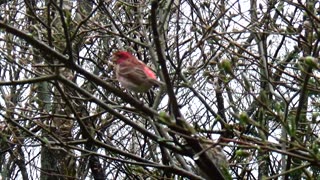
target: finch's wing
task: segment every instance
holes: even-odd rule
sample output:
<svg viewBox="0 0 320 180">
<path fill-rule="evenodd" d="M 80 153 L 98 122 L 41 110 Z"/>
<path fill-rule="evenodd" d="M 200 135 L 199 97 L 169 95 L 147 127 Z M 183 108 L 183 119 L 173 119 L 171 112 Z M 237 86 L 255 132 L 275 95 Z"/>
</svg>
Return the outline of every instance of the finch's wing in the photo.
<svg viewBox="0 0 320 180">
<path fill-rule="evenodd" d="M 135 84 L 141 84 L 145 82 L 148 78 L 146 74 L 141 66 L 120 66 L 118 70 L 118 75 L 130 81 Z"/>
</svg>

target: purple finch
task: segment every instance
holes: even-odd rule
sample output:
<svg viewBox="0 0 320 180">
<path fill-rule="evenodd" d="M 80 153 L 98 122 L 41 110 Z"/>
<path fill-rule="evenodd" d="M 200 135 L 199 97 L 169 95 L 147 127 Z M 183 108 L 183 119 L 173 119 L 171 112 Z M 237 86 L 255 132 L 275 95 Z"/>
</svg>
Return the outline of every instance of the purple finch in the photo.
<svg viewBox="0 0 320 180">
<path fill-rule="evenodd" d="M 114 61 L 116 65 L 115 67 L 115 71 L 117 79 L 124 88 L 131 90 L 135 92 L 146 92 L 153 86 L 159 86 L 163 85 L 163 83 L 157 80 L 157 78 L 154 72 L 145 64 L 130 53 L 125 51 L 118 51 L 113 54 L 113 61 Z"/>
</svg>

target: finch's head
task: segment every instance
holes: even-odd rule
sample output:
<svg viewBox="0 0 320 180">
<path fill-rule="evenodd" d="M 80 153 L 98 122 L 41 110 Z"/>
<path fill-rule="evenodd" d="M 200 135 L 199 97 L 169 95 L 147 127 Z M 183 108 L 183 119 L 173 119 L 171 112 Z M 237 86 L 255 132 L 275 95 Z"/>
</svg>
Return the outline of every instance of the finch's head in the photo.
<svg viewBox="0 0 320 180">
<path fill-rule="evenodd" d="M 120 62 L 126 61 L 132 57 L 132 54 L 126 51 L 118 51 L 114 53 L 112 59 L 112 61 L 116 63 L 117 64 L 122 63 Z"/>
</svg>

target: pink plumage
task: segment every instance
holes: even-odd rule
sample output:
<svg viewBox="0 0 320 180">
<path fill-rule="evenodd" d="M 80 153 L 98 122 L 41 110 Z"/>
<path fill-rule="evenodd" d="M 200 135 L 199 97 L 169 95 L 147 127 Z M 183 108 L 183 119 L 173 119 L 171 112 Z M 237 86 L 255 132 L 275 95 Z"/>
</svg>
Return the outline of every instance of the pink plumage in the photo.
<svg viewBox="0 0 320 180">
<path fill-rule="evenodd" d="M 157 78 L 154 72 L 145 64 L 130 53 L 125 51 L 118 51 L 113 54 L 113 61 L 114 61 L 116 65 L 115 67 L 115 71 L 117 79 L 123 87 L 136 92 L 144 92 L 148 91 L 151 87 L 155 85 L 158 86 L 163 85 L 163 83 L 157 80 Z"/>
</svg>

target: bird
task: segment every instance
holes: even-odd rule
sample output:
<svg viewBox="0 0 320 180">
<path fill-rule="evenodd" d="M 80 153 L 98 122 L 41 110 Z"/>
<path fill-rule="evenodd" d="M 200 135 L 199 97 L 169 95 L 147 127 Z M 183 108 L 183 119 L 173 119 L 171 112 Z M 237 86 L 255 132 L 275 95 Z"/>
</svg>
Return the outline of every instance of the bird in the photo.
<svg viewBox="0 0 320 180">
<path fill-rule="evenodd" d="M 118 51 L 114 53 L 113 52 L 112 60 L 115 64 L 115 72 L 117 80 L 118 80 L 123 87 L 134 92 L 136 92 L 140 93 L 149 91 L 151 87 L 156 86 L 162 86 L 165 84 L 164 83 L 158 80 L 154 72 L 146 64 L 139 60 L 133 55 L 129 52 L 125 51 Z"/>
</svg>

